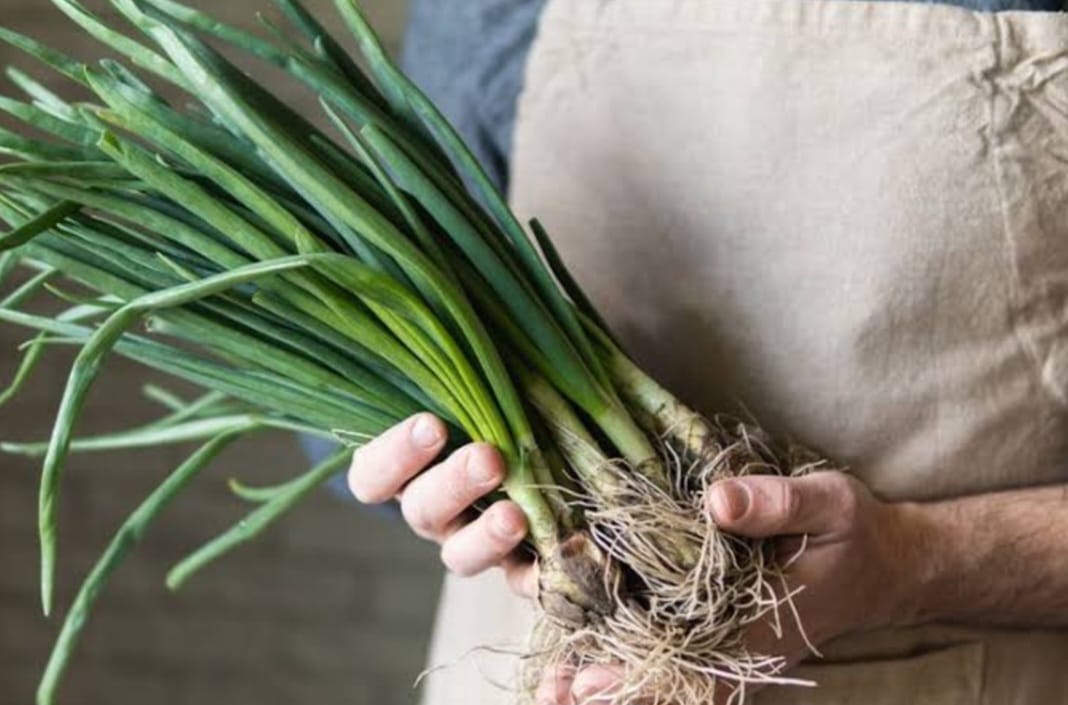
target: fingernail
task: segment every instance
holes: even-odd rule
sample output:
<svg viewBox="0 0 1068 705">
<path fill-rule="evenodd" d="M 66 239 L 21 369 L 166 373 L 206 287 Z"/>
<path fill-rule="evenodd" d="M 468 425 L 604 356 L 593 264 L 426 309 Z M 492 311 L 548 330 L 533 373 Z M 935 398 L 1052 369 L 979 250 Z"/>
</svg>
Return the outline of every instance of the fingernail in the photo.
<svg viewBox="0 0 1068 705">
<path fill-rule="evenodd" d="M 722 522 L 732 522 L 741 519 L 748 511 L 751 499 L 749 489 L 743 483 L 735 481 L 726 481 L 717 485 L 713 490 L 710 503 L 714 518 Z"/>
<path fill-rule="evenodd" d="M 494 463 L 489 461 L 487 454 L 476 447 L 471 449 L 467 457 L 467 471 L 470 481 L 477 487 L 496 486 L 500 481 L 500 476 Z"/>
<path fill-rule="evenodd" d="M 521 524 L 511 512 L 497 511 L 492 520 L 493 526 L 498 535 L 505 538 L 510 538 L 516 536 L 522 532 L 523 528 Z"/>
<path fill-rule="evenodd" d="M 425 449 L 429 449 L 434 447 L 442 440 L 442 436 L 439 424 L 430 415 L 421 415 L 416 420 L 411 430 L 411 439 L 416 446 Z"/>
</svg>

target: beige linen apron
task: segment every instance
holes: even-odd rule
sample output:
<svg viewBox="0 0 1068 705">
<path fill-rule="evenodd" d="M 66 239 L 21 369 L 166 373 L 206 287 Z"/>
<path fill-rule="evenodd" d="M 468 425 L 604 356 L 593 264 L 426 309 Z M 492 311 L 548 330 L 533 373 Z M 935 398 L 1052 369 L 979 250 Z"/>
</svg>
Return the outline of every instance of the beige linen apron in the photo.
<svg viewBox="0 0 1068 705">
<path fill-rule="evenodd" d="M 1068 479 L 1068 17 L 1042 13 L 982 14 L 939 5 L 765 0 L 556 0 L 550 3 L 530 65 L 517 136 L 513 197 L 519 212 L 542 218 L 582 283 L 639 359 L 681 396 L 705 411 L 745 409 L 769 429 L 802 441 L 847 464 L 882 496 L 891 499 L 935 499 Z M 1068 632 L 1002 631 L 932 626 L 847 637 L 827 646 L 826 657 L 796 670 L 821 684 L 814 690 L 766 690 L 756 698 L 763 705 L 1054 705 L 1068 702 Z M 448 663 L 475 646 L 517 644 L 530 615 L 494 574 L 472 583 L 448 581 L 432 662 Z M 430 679 L 430 705 L 494 705 L 510 702 L 508 693 L 488 687 L 479 669 L 507 682 L 510 663 L 475 657 Z"/>
</svg>

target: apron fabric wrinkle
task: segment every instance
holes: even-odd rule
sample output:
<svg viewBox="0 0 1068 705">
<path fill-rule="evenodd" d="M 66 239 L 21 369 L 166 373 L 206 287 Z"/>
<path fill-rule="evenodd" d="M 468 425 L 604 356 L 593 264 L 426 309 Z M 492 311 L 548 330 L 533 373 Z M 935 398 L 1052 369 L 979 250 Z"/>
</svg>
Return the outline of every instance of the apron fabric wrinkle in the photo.
<svg viewBox="0 0 1068 705">
<path fill-rule="evenodd" d="M 1068 328 L 1068 254 L 1045 246 L 1063 230 L 1050 203 L 1068 205 L 1064 174 L 1066 159 L 1065 82 L 1068 78 L 1068 32 L 1034 34 L 1021 38 L 1016 27 L 999 22 L 999 62 L 989 78 L 992 118 L 991 139 L 1003 208 L 1006 235 L 1013 271 L 1015 323 L 1046 393 L 1062 407 L 1068 405 L 1068 348 L 1064 347 Z"/>
<path fill-rule="evenodd" d="M 586 291 L 644 367 L 702 411 L 735 411 L 844 463 L 886 499 L 927 500 L 1068 481 L 1068 53 L 1068 17 L 1050 13 L 985 14 L 948 6 L 821 0 L 549 0 L 530 62 L 518 122 L 512 190 L 517 213 L 540 217 Z M 846 636 L 821 647 L 825 658 L 800 665 L 793 675 L 818 681 L 814 689 L 767 689 L 751 699 L 757 705 L 1041 705 L 1068 703 L 1068 632 L 1049 630 L 997 630 L 937 624 Z M 448 662 L 470 648 L 513 640 L 530 618 L 530 608 L 517 600 L 486 601 L 504 582 L 492 575 L 472 586 L 450 580 L 432 663 Z M 479 666 L 431 676 L 427 705 L 506 703 L 510 695 L 480 686 Z M 496 663 L 497 681 L 507 680 L 509 663 Z"/>
</svg>

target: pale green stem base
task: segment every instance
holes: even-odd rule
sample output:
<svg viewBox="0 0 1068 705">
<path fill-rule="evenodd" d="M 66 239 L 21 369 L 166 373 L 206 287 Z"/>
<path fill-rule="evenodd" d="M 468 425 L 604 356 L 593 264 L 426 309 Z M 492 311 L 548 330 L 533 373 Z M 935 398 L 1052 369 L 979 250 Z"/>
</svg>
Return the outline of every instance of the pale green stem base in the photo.
<svg viewBox="0 0 1068 705">
<path fill-rule="evenodd" d="M 698 457 L 714 444 L 714 431 L 702 415 L 690 409 L 654 380 L 622 353 L 617 350 L 610 350 L 605 357 L 609 372 L 625 402 L 639 422 L 651 433 L 674 440 L 686 454 L 692 457 Z"/>
</svg>

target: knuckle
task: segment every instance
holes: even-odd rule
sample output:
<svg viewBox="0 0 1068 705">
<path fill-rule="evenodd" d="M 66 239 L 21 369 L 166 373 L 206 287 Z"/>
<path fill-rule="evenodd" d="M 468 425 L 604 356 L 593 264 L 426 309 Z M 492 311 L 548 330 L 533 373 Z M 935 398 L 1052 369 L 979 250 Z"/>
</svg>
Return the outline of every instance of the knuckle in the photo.
<svg viewBox="0 0 1068 705">
<path fill-rule="evenodd" d="M 788 524 L 796 520 L 802 515 L 803 507 L 802 493 L 798 491 L 794 484 L 788 481 L 778 482 L 778 495 L 777 499 L 780 516 L 780 520 L 782 524 Z"/>
<path fill-rule="evenodd" d="M 514 548 L 513 543 L 505 533 L 493 525 L 484 530 L 484 541 L 487 547 L 487 551 L 492 552 L 496 562 L 502 561 L 507 554 Z"/>
<path fill-rule="evenodd" d="M 854 480 L 843 472 L 835 471 L 824 471 L 811 476 L 817 478 L 832 492 L 836 494 L 842 494 L 852 491 L 852 485 Z"/>
<path fill-rule="evenodd" d="M 495 446 L 486 442 L 475 442 L 468 446 L 469 450 L 474 454 L 478 456 L 480 461 L 496 466 L 500 457 L 499 452 Z"/>
<path fill-rule="evenodd" d="M 515 507 L 507 503 L 502 502 L 495 505 L 486 513 L 485 518 L 488 538 L 499 550 L 510 551 L 520 542 L 527 529 L 525 518 Z"/>
<path fill-rule="evenodd" d="M 504 472 L 504 465 L 499 453 L 494 446 L 486 443 L 475 443 L 467 447 L 466 464 L 466 476 L 472 488 L 483 490 L 490 486 L 496 486 L 503 480 Z"/>
<path fill-rule="evenodd" d="M 440 558 L 442 563 L 449 572 L 459 577 L 467 578 L 476 576 L 478 572 L 470 561 L 462 560 L 460 556 L 454 541 L 448 541 L 442 547 L 440 553 Z"/>
<path fill-rule="evenodd" d="M 497 524 L 496 511 L 489 511 L 478 521 L 472 525 L 478 533 L 479 542 L 483 549 L 491 558 L 495 564 L 510 550 L 505 541 Z"/>
<path fill-rule="evenodd" d="M 454 460 L 442 478 L 442 495 L 450 505 L 459 509 L 464 508 L 476 498 L 472 496 L 472 482 L 469 469 L 471 462 L 470 455 L 466 454 L 462 457 Z"/>
<path fill-rule="evenodd" d="M 407 524 L 417 535 L 426 538 L 434 533 L 434 525 L 429 515 L 425 502 L 420 499 L 419 493 L 410 491 L 404 494 L 401 501 L 401 513 Z"/>
<path fill-rule="evenodd" d="M 841 523 L 847 526 L 852 525 L 857 519 L 861 511 L 860 495 L 853 479 L 842 473 L 829 473 L 826 479 L 833 507 Z"/>
</svg>

